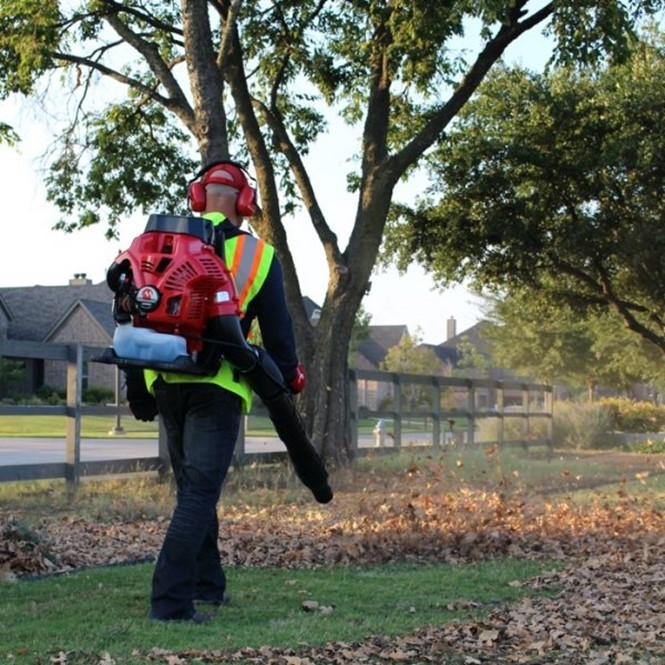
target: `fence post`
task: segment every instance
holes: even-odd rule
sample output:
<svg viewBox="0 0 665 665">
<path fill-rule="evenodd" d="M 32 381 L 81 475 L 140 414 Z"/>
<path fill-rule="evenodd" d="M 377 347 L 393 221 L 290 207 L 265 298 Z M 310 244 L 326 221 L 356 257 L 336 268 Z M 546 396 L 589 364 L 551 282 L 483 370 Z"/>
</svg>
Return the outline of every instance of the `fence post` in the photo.
<svg viewBox="0 0 665 665">
<path fill-rule="evenodd" d="M 527 384 L 523 384 L 522 389 L 522 400 L 525 416 L 523 428 L 523 449 L 528 450 L 531 437 L 531 427 L 530 404 L 530 392 Z"/>
<path fill-rule="evenodd" d="M 121 416 L 121 369 L 117 364 L 115 367 L 115 384 L 114 388 L 115 392 L 115 406 L 116 410 L 115 417 L 115 425 L 109 432 L 109 434 L 116 435 L 124 433 L 124 428 L 122 427 Z"/>
<path fill-rule="evenodd" d="M 248 417 L 247 415 L 242 415 L 237 437 L 236 439 L 232 461 L 232 465 L 236 470 L 242 468 L 247 463 L 246 442 L 246 437 Z"/>
<path fill-rule="evenodd" d="M 548 419 L 547 417 L 547 438 L 549 442 L 550 455 L 554 450 L 553 431 L 553 406 L 554 402 L 553 397 L 553 386 L 547 386 L 544 392 L 543 400 L 545 411 L 550 414 Z"/>
<path fill-rule="evenodd" d="M 402 400 L 401 391 L 401 379 L 399 374 L 393 373 L 392 378 L 393 393 L 394 397 L 393 403 L 394 407 L 393 420 L 393 444 L 395 448 L 400 448 L 402 443 L 402 409 L 401 404 Z"/>
<path fill-rule="evenodd" d="M 170 470 L 170 457 L 168 449 L 168 445 L 166 431 L 162 421 L 158 415 L 158 457 L 159 461 L 158 466 L 158 479 L 163 482 L 166 478 Z"/>
<path fill-rule="evenodd" d="M 69 490 L 73 491 L 80 482 L 81 452 L 81 416 L 82 394 L 83 360 L 83 348 L 81 344 L 67 346 L 66 430 L 66 450 L 65 479 Z"/>
<path fill-rule="evenodd" d="M 438 377 L 433 377 L 432 381 L 434 388 L 434 407 L 432 417 L 433 417 L 432 438 L 433 447 L 437 450 L 441 447 L 441 386 Z"/>
<path fill-rule="evenodd" d="M 466 380 L 467 390 L 467 444 L 472 446 L 475 442 L 475 420 L 476 406 L 475 385 L 471 379 Z"/>
<path fill-rule="evenodd" d="M 359 410 L 358 387 L 356 374 L 353 369 L 349 369 L 348 374 L 349 380 L 348 391 L 349 397 L 350 441 L 350 446 L 349 453 L 352 459 L 356 459 L 358 455 L 359 435 Z"/>
<path fill-rule="evenodd" d="M 504 423 L 504 388 L 502 382 L 498 382 L 497 387 L 497 397 L 496 410 L 498 421 L 497 441 L 500 448 L 503 448 L 505 440 Z"/>
</svg>

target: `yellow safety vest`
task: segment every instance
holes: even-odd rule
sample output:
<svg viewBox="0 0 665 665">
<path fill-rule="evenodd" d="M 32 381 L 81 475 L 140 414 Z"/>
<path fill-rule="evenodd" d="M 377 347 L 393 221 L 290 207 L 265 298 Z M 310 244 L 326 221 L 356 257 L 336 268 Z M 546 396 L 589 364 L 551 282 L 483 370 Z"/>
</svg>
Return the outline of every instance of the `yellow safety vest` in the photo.
<svg viewBox="0 0 665 665">
<path fill-rule="evenodd" d="M 274 255 L 274 247 L 253 236 L 242 233 L 225 241 L 224 246 L 226 264 L 233 275 L 242 318 L 246 312 L 248 305 L 260 290 L 268 274 Z M 147 387 L 151 392 L 154 381 L 161 375 L 165 381 L 173 383 L 180 382 L 194 383 L 198 382 L 213 383 L 242 397 L 244 402 L 243 409 L 246 413 L 250 411 L 252 403 L 252 392 L 245 378 L 238 374 L 227 361 L 223 360 L 217 374 L 210 376 L 200 376 L 146 369 L 144 374 Z M 212 221 L 216 225 L 224 221 L 225 217 L 222 213 L 206 213 L 203 217 Z"/>
</svg>

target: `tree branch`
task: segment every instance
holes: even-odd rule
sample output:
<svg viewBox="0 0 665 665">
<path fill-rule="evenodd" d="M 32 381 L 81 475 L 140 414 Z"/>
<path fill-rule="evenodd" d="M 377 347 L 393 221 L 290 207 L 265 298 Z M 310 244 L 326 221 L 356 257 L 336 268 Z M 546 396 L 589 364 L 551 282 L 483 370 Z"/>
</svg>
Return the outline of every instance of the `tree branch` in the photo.
<svg viewBox="0 0 665 665">
<path fill-rule="evenodd" d="M 276 140 L 274 144 L 278 151 L 285 156 L 293 173 L 304 204 L 308 212 L 314 228 L 322 244 L 329 263 L 336 265 L 341 265 L 343 261 L 338 245 L 336 236 L 332 231 L 327 223 L 319 205 L 308 174 L 299 153 L 290 138 L 281 118 L 275 115 L 260 101 L 254 99 L 254 104 L 260 111 Z"/>
<path fill-rule="evenodd" d="M 628 328 L 656 346 L 665 353 L 665 337 L 655 332 L 644 325 L 634 316 L 633 312 L 648 315 L 659 329 L 663 329 L 663 321 L 643 305 L 617 297 L 610 280 L 603 270 L 599 268 L 600 275 L 598 280 L 568 262 L 555 259 L 552 262 L 555 270 L 570 276 L 597 294 L 597 304 L 614 308 L 621 317 Z"/>
<path fill-rule="evenodd" d="M 140 91 L 166 106 L 170 103 L 168 99 L 156 93 L 156 91 L 139 80 L 128 76 L 106 66 L 100 62 L 81 56 L 77 56 L 64 53 L 56 52 L 52 55 L 55 59 L 85 67 L 102 74 L 119 82 L 135 90 Z"/>
<path fill-rule="evenodd" d="M 136 8 L 124 3 L 119 3 L 114 0 L 104 0 L 105 4 L 109 7 L 112 13 L 117 14 L 121 12 L 135 17 L 150 26 L 158 30 L 166 32 L 172 35 L 178 35 L 183 36 L 183 31 L 174 25 L 160 20 L 151 13 L 138 11 Z M 100 16 L 106 19 L 106 12 Z"/>
<path fill-rule="evenodd" d="M 173 74 L 169 66 L 160 55 L 158 46 L 151 42 L 144 39 L 132 30 L 121 20 L 117 14 L 104 16 L 105 20 L 125 42 L 134 48 L 137 52 L 143 56 L 151 71 L 169 93 L 169 97 L 159 96 L 159 102 L 177 115 L 188 128 L 193 128 L 194 118 L 194 112 L 177 80 Z M 146 91 L 145 85 L 142 90 Z M 156 91 L 152 94 L 157 95 Z"/>
<path fill-rule="evenodd" d="M 520 23 L 519 19 L 522 13 L 517 6 L 508 16 L 508 22 L 502 25 L 495 36 L 487 43 L 447 102 L 438 109 L 424 126 L 403 149 L 390 158 L 385 168 L 395 182 L 409 166 L 415 163 L 425 150 L 431 146 L 476 90 L 492 66 L 502 55 L 507 47 L 524 33 L 546 20 L 554 12 L 554 3 L 550 2 Z M 520 7 L 526 3 L 519 3 Z"/>
</svg>

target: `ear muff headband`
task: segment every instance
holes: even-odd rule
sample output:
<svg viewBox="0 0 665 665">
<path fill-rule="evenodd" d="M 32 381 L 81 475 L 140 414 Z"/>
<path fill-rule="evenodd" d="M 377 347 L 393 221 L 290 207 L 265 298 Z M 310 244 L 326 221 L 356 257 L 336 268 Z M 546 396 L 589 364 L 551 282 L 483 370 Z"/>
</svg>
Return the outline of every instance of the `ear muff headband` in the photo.
<svg viewBox="0 0 665 665">
<path fill-rule="evenodd" d="M 188 195 L 191 209 L 195 212 L 203 212 L 206 207 L 206 186 L 210 181 L 206 181 L 205 175 L 219 166 L 229 165 L 236 168 L 242 179 L 239 187 L 235 186 L 239 183 L 232 185 L 239 190 L 236 202 L 236 212 L 243 217 L 252 217 L 256 212 L 256 191 L 253 185 L 253 180 L 242 165 L 230 160 L 221 160 L 206 165 L 199 170 L 188 186 Z"/>
</svg>

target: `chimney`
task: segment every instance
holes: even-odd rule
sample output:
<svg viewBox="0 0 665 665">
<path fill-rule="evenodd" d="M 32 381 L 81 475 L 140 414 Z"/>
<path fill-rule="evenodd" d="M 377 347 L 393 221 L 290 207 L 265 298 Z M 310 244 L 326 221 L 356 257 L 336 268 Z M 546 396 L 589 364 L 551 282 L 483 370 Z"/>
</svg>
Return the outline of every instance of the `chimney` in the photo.
<svg viewBox="0 0 665 665">
<path fill-rule="evenodd" d="M 452 316 L 447 319 L 446 325 L 446 340 L 449 340 L 457 335 L 456 324 L 456 319 Z"/>
<path fill-rule="evenodd" d="M 88 285 L 92 284 L 92 280 L 86 278 L 86 273 L 75 273 L 73 278 L 69 280 L 69 285 L 71 286 Z"/>
</svg>

